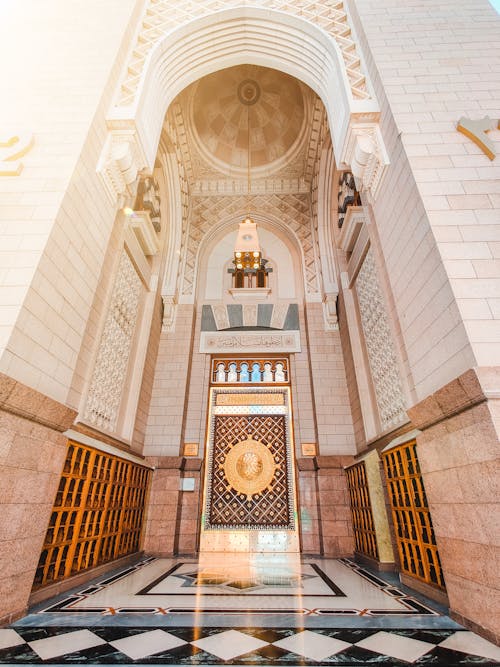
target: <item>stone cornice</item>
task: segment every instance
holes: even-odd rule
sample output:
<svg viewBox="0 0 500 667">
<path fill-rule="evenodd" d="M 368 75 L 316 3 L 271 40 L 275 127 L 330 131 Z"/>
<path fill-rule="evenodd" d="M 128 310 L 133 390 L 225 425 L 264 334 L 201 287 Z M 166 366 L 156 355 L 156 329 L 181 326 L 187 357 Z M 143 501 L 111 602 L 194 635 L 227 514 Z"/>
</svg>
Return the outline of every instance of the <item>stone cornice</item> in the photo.
<svg viewBox="0 0 500 667">
<path fill-rule="evenodd" d="M 499 369 L 490 369 L 472 368 L 459 376 L 406 411 L 416 429 L 425 430 L 445 420 L 469 409 L 489 399 L 500 397 L 499 391 L 492 388 L 496 381 L 498 387 L 500 375 Z"/>
<path fill-rule="evenodd" d="M 60 432 L 68 430 L 72 425 L 77 415 L 76 411 L 4 374 L 0 373 L 0 410 L 10 413 Z"/>
</svg>

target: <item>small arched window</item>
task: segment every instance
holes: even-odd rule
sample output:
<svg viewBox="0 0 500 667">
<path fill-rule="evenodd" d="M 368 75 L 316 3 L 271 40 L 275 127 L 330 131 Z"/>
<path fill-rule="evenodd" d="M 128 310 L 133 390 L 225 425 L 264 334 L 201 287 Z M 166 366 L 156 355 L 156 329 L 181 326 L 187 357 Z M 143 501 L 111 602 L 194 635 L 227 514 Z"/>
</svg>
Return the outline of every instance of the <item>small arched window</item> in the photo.
<svg viewBox="0 0 500 667">
<path fill-rule="evenodd" d="M 237 289 L 252 288 L 264 288 L 268 286 L 268 274 L 272 272 L 272 268 L 267 266 L 268 260 L 260 259 L 253 267 L 250 261 L 247 265 L 243 266 L 243 259 L 233 260 L 234 267 L 228 268 L 228 273 L 232 274 L 233 278 L 233 287 Z"/>
</svg>

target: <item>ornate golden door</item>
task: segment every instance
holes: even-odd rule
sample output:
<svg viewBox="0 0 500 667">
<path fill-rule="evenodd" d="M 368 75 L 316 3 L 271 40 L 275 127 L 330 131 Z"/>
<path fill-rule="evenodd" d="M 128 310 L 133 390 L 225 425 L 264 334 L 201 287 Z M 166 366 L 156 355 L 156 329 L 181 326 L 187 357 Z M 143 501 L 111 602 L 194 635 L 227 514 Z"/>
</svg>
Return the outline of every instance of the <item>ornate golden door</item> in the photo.
<svg viewBox="0 0 500 667">
<path fill-rule="evenodd" d="M 214 359 L 207 432 L 204 487 L 204 501 L 201 532 L 200 551 L 299 552 L 290 392 L 286 360 L 243 360 L 222 362 Z M 258 372 L 269 381 L 258 381 Z M 225 376 L 222 375 L 221 363 L 225 363 Z M 252 372 L 246 381 L 246 371 L 250 368 Z"/>
</svg>

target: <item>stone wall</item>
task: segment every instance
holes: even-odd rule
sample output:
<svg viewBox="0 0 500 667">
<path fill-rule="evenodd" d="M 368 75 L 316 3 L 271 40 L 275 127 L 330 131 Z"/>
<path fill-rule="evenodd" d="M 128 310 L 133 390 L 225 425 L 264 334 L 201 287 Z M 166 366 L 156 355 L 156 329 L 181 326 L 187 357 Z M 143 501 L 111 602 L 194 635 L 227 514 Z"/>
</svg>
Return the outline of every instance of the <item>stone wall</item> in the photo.
<svg viewBox="0 0 500 667">
<path fill-rule="evenodd" d="M 380 196 L 373 204 L 382 249 L 411 368 L 418 401 L 473 366 L 499 365 L 500 360 L 498 295 L 500 291 L 499 226 L 498 159 L 492 162 L 472 141 L 455 129 L 460 116 L 480 118 L 488 114 L 496 119 L 499 107 L 500 29 L 496 12 L 486 0 L 467 2 L 407 3 L 403 6 L 393 0 L 357 0 L 349 3 L 362 50 L 382 108 L 382 130 L 391 161 Z M 500 155 L 500 131 L 494 130 L 488 134 Z"/>
<path fill-rule="evenodd" d="M 478 369 L 468 371 L 410 410 L 412 420 L 423 432 L 417 439 L 417 451 L 442 564 L 451 611 L 456 618 L 498 642 L 500 600 L 499 587 L 500 552 L 498 548 L 500 480 L 499 405 L 498 391 L 499 369 Z"/>
<path fill-rule="evenodd" d="M 326 456 L 351 454 L 355 453 L 354 432 L 345 371 L 339 331 L 325 331 L 322 305 L 317 303 L 307 303 L 306 308 L 307 339 L 310 361 L 310 370 L 312 379 L 314 411 L 317 427 L 319 453 Z"/>
<path fill-rule="evenodd" d="M 47 3 L 15 2 L 2 17 L 3 37 L 0 49 L 1 60 L 8 64 L 3 81 L 2 127 L 34 135 L 34 146 L 23 159 L 24 168 L 19 176 L 0 177 L 0 221 L 2 232 L 1 266 L 8 269 L 2 277 L 0 300 L 3 315 L 0 337 L 0 370 L 62 403 L 67 401 L 84 332 L 91 310 L 116 211 L 95 169 L 106 135 L 105 115 L 135 27 L 136 0 L 112 0 L 104 4 L 98 0 L 61 6 L 56 0 Z M 78 390 L 71 395 L 71 407 L 78 406 Z M 23 58 L 12 57 L 21 47 Z M 82 29 L 82 13 L 85 17 L 85 30 Z"/>
<path fill-rule="evenodd" d="M 161 332 L 146 432 L 144 450 L 145 456 L 177 456 L 181 453 L 186 405 L 188 397 L 187 392 L 192 345 L 194 311 L 192 305 L 179 305 L 177 309 L 175 330 Z"/>
<path fill-rule="evenodd" d="M 16 381 L 0 373 L 0 568 L 2 575 L 0 586 L 0 625 L 11 622 L 26 612 L 32 585 L 67 451 L 67 439 L 61 434 L 71 426 L 75 417 L 75 412 Z"/>
</svg>

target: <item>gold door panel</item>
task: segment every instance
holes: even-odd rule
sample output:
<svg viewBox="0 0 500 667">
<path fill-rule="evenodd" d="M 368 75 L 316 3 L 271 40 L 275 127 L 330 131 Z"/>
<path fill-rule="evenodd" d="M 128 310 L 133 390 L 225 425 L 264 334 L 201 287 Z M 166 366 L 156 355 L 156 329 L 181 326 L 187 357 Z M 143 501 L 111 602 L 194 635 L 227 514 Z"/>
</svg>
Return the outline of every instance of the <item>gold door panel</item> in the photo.
<svg viewBox="0 0 500 667">
<path fill-rule="evenodd" d="M 293 443 L 291 429 L 289 388 L 217 388 L 211 388 L 208 434 L 206 448 L 206 461 L 203 511 L 200 551 L 237 551 L 247 549 L 251 551 L 298 551 L 298 529 L 296 519 Z"/>
</svg>

